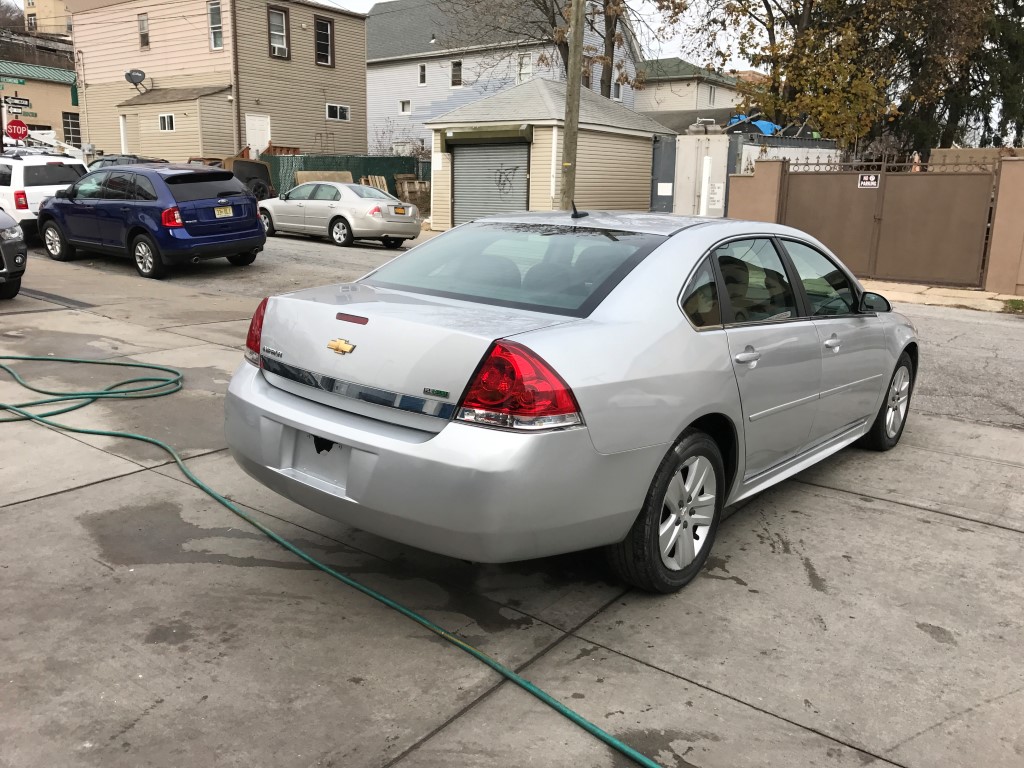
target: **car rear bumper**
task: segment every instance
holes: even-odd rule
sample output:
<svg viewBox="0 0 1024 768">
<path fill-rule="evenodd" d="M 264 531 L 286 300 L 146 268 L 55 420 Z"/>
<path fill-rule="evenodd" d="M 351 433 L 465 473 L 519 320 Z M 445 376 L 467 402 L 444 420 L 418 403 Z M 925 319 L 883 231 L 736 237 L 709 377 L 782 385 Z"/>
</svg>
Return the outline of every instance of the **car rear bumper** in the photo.
<svg viewBox="0 0 1024 768">
<path fill-rule="evenodd" d="M 385 237 L 407 240 L 415 239 L 421 232 L 421 221 L 417 219 L 398 222 L 370 217 L 363 217 L 353 223 L 353 237 L 365 239 L 381 239 Z"/>
<path fill-rule="evenodd" d="M 243 362 L 233 376 L 226 400 L 226 438 L 234 458 L 246 472 L 276 492 L 309 509 L 379 536 L 445 555 L 478 562 L 509 562 L 585 549 L 621 540 L 631 527 L 663 452 L 660 447 L 606 456 L 597 453 L 585 428 L 533 434 L 520 434 L 452 422 L 436 433 L 419 431 L 324 406 L 272 387 L 256 367 Z M 336 444 L 328 451 L 316 452 L 313 435 Z"/>
<path fill-rule="evenodd" d="M 202 260 L 216 258 L 262 250 L 267 239 L 261 224 L 258 230 L 244 232 L 235 237 L 229 238 L 225 236 L 197 237 L 184 232 L 168 231 L 160 238 L 159 245 L 161 254 L 167 261 L 190 261 L 197 258 Z"/>
</svg>

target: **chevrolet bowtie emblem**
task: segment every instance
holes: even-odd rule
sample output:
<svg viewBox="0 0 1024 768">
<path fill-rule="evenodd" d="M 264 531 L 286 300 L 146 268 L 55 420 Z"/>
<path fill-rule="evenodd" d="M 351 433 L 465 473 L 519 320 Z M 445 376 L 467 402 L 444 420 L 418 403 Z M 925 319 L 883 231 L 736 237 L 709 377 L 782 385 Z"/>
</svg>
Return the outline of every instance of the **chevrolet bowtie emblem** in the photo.
<svg viewBox="0 0 1024 768">
<path fill-rule="evenodd" d="M 328 343 L 327 348 L 332 350 L 336 353 L 342 355 L 349 354 L 355 350 L 356 346 L 351 344 L 346 339 L 335 339 Z"/>
</svg>

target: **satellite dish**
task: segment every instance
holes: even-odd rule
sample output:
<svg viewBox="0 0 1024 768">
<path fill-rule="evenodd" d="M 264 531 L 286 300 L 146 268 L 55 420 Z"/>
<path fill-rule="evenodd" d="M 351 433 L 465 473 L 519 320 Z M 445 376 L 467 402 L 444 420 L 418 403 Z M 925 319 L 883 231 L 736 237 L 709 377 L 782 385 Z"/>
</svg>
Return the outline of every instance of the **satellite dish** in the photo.
<svg viewBox="0 0 1024 768">
<path fill-rule="evenodd" d="M 132 69 L 125 72 L 125 79 L 133 85 L 138 86 L 147 78 L 145 72 L 139 69 Z"/>
</svg>

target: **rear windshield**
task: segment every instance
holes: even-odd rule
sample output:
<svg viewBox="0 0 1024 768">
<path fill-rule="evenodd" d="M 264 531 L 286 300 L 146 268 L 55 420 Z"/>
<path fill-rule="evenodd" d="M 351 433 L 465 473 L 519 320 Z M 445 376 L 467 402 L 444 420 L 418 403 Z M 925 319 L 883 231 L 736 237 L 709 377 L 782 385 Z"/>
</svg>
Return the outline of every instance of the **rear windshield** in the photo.
<svg viewBox="0 0 1024 768">
<path fill-rule="evenodd" d="M 362 281 L 370 285 L 492 304 L 581 317 L 587 316 L 644 257 L 665 240 L 662 236 L 621 231 L 515 223 L 481 222 L 460 227 L 441 237 L 425 243 L 377 270 Z"/>
<path fill-rule="evenodd" d="M 26 187 L 47 186 L 65 186 L 75 183 L 85 172 L 84 167 L 76 164 L 48 163 L 44 165 L 27 165 L 24 169 L 24 183 Z"/>
<path fill-rule="evenodd" d="M 380 199 L 395 200 L 398 199 L 388 193 L 373 187 L 361 185 L 350 185 L 349 189 L 353 191 L 358 196 L 362 198 L 373 199 Z"/>
<path fill-rule="evenodd" d="M 174 199 L 180 203 L 234 196 L 246 195 L 250 191 L 231 172 L 217 172 L 186 173 L 165 177 L 165 181 L 168 185 Z"/>
</svg>

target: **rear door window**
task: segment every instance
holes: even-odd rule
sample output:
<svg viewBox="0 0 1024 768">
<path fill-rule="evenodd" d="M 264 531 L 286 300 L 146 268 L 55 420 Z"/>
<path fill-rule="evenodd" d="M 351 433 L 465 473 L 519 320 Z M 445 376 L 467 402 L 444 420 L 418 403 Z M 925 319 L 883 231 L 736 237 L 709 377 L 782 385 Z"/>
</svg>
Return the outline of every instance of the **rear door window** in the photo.
<svg viewBox="0 0 1024 768">
<path fill-rule="evenodd" d="M 24 183 L 26 187 L 45 186 L 68 186 L 78 181 L 84 175 L 84 169 L 81 165 L 58 163 L 49 163 L 42 165 L 27 165 L 24 169 Z"/>
<path fill-rule="evenodd" d="M 164 178 L 175 200 L 180 203 L 247 195 L 249 190 L 235 177 L 229 172 L 213 172 L 193 173 L 189 172 L 175 175 Z"/>
<path fill-rule="evenodd" d="M 781 259 L 771 240 L 765 238 L 732 241 L 715 249 L 714 254 L 718 261 L 734 323 L 751 322 L 776 321 L 796 318 L 799 314 L 794 294 Z"/>
<path fill-rule="evenodd" d="M 340 194 L 335 186 L 321 185 L 317 187 L 312 199 L 322 201 L 336 201 L 340 200 Z"/>
<path fill-rule="evenodd" d="M 147 201 L 156 201 L 158 197 L 154 184 L 149 178 L 140 174 L 136 174 L 135 179 L 135 195 L 138 200 Z"/>
<path fill-rule="evenodd" d="M 722 327 L 722 317 L 715 277 L 708 259 L 704 260 L 684 290 L 681 305 L 684 312 L 696 328 Z"/>
<path fill-rule="evenodd" d="M 103 185 L 110 173 L 105 171 L 100 171 L 89 175 L 84 178 L 75 186 L 74 195 L 75 199 L 98 199 L 103 197 Z"/>
<path fill-rule="evenodd" d="M 103 195 L 104 199 L 113 200 L 129 200 L 134 198 L 134 189 L 133 174 L 121 171 L 116 171 L 109 174 L 103 186 Z"/>
<path fill-rule="evenodd" d="M 372 273 L 363 281 L 371 285 L 485 303 L 581 317 L 586 317 L 641 260 L 665 240 L 663 236 L 623 231 L 507 222 L 481 222 L 462 226 L 441 237 L 427 242 Z"/>
</svg>

